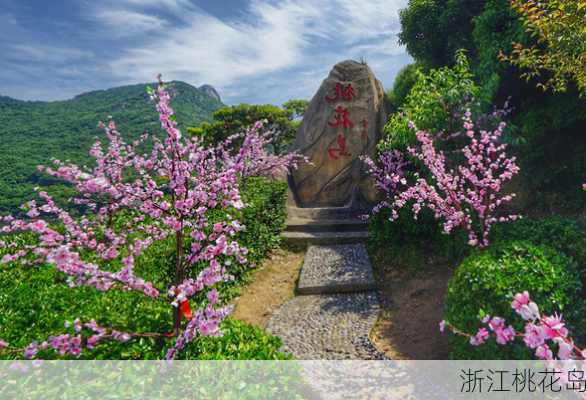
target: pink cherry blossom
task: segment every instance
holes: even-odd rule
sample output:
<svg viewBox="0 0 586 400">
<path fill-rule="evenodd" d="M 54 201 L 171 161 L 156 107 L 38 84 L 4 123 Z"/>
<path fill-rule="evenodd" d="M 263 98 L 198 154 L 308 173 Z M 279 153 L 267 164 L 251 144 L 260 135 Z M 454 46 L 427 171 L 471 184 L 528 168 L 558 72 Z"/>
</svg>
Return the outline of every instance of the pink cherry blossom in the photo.
<svg viewBox="0 0 586 400">
<path fill-rule="evenodd" d="M 514 310 L 518 312 L 520 312 L 521 308 L 525 305 L 529 304 L 530 298 L 529 299 L 529 294 L 526 290 L 525 292 L 515 295 L 514 299 L 511 305 Z"/>
<path fill-rule="evenodd" d="M 539 359 L 548 360 L 552 360 L 553 358 L 553 353 L 550 349 L 548 345 L 544 344 L 544 345 L 539 346 L 536 350 L 535 354 Z"/>
<path fill-rule="evenodd" d="M 540 318 L 539 309 L 536 303 L 532 302 L 529 302 L 529 303 L 522 306 L 521 307 L 518 312 L 524 320 L 530 321 L 534 321 Z"/>
<path fill-rule="evenodd" d="M 525 332 L 523 340 L 528 347 L 534 349 L 544 344 L 546 338 L 542 328 L 539 326 L 532 323 L 528 323 L 525 327 Z"/>
<path fill-rule="evenodd" d="M 214 147 L 206 147 L 199 139 L 184 137 L 178 128 L 165 84 L 160 81 L 151 95 L 159 115 L 159 121 L 166 136 L 162 141 L 154 137 L 152 150 L 145 154 L 139 154 L 139 147 L 148 139 L 146 133 L 131 144 L 125 143 L 112 119 L 107 124 L 99 123 L 108 141 L 107 147 L 96 140 L 89 153 L 95 160 L 93 168 L 83 167 L 55 160 L 51 167 L 39 169 L 72 185 L 77 192 L 72 202 L 89 210 L 87 216 L 75 218 L 55 203 L 45 191 L 38 191 L 39 200 L 28 201 L 24 206 L 28 220 L 0 216 L 0 231 L 5 233 L 1 247 L 11 251 L 2 258 L 3 263 L 13 262 L 27 255 L 37 263 L 50 264 L 67 275 L 69 286 L 91 286 L 102 292 L 116 289 L 137 291 L 156 301 L 167 301 L 171 308 L 199 293 L 207 293 L 208 304 L 193 312 L 193 318 L 185 325 L 180 312 L 174 311 L 172 331 L 177 340 L 167 353 L 170 358 L 198 335 L 220 335 L 220 323 L 230 313 L 230 307 L 216 308 L 220 295 L 214 287 L 217 283 L 232 279 L 226 268 L 233 263 L 244 265 L 248 263 L 246 250 L 233 237 L 245 227 L 237 220 L 242 216 L 238 211 L 245 206 L 240 195 L 240 183 L 250 176 L 276 176 L 287 172 L 306 158 L 293 154 L 278 155 L 269 153 L 266 148 L 271 139 L 268 134 L 261 134 L 262 123 L 257 123 L 239 137 L 243 143 L 237 150 L 233 146 L 236 136 Z M 79 355 L 84 347 L 92 349 L 105 339 L 125 342 L 140 335 L 166 337 L 168 332 L 134 333 L 102 328 L 94 320 L 84 323 L 77 319 L 65 328 L 72 332 L 49 337 L 44 346 L 32 342 L 24 351 L 25 358 L 34 358 L 40 350 L 52 349 L 61 355 Z M 135 274 L 135 265 L 140 255 L 155 243 L 168 238 L 175 238 L 175 259 L 174 281 L 170 288 L 159 288 Z M 38 245 L 19 248 L 19 241 L 11 241 L 11 233 L 32 232 L 38 236 Z M 220 208 L 226 221 L 211 224 L 209 215 Z M 102 269 L 104 265 L 119 265 L 113 261 L 122 261 L 121 270 Z M 92 332 L 85 344 L 80 335 L 84 329 Z M 63 231 L 53 230 L 51 220 L 63 225 Z M 130 214 L 133 218 L 117 219 L 120 212 Z M 197 265 L 201 270 L 195 278 L 192 269 Z M 160 293 L 170 293 L 170 298 L 164 298 Z"/>
<path fill-rule="evenodd" d="M 513 308 L 527 321 L 524 328 L 524 333 L 517 333 L 512 326 L 505 327 L 505 320 L 499 317 L 483 318 L 482 323 L 487 325 L 494 334 L 497 344 L 504 345 L 514 341 L 516 337 L 522 337 L 524 344 L 529 348 L 535 350 L 535 356 L 540 359 L 555 361 L 554 354 L 548 343 L 557 345 L 557 356 L 559 360 L 572 360 L 577 359 L 586 360 L 586 349 L 579 349 L 571 338 L 561 315 L 539 316 L 537 305 L 531 301 L 528 291 L 514 295 Z M 446 321 L 442 321 L 440 325 L 440 331 L 447 327 L 455 334 L 468 337 L 471 345 L 478 346 L 484 344 L 491 336 L 490 331 L 483 327 L 479 329 L 477 333 L 473 335 L 459 330 Z M 558 368 L 558 363 L 552 366 Z"/>
<path fill-rule="evenodd" d="M 489 331 L 485 328 L 480 328 L 476 334 L 470 338 L 470 344 L 474 346 L 478 346 L 485 343 L 486 341 L 490 336 L 490 335 Z"/>
<path fill-rule="evenodd" d="M 509 158 L 505 152 L 507 146 L 500 141 L 506 125 L 502 123 L 492 132 L 481 130 L 477 135 L 469 111 L 463 118 L 467 131 L 468 144 L 458 151 L 464 156 L 465 162 L 450 168 L 449 161 L 444 152 L 436 150 L 433 137 L 426 131 L 418 131 L 415 136 L 421 145 L 420 149 L 409 148 L 408 152 L 414 159 L 423 163 L 433 179 L 424 179 L 416 172 L 414 182 L 408 183 L 403 174 L 404 162 L 401 154 L 395 151 L 381 154 L 379 158 L 380 168 L 371 159 L 365 159 L 377 187 L 388 197 L 374 208 L 372 212 L 379 212 L 383 207 L 391 210 L 391 221 L 398 218 L 398 210 L 410 204 L 415 220 L 423 208 L 431 209 L 436 219 L 443 220 L 443 230 L 447 235 L 457 228 L 463 228 L 468 234 L 468 242 L 470 246 L 486 247 L 489 242 L 489 234 L 494 223 L 516 220 L 520 216 L 514 215 L 497 215 L 498 209 L 513 199 L 515 194 L 502 194 L 505 183 L 520 171 L 513 156 Z"/>
</svg>

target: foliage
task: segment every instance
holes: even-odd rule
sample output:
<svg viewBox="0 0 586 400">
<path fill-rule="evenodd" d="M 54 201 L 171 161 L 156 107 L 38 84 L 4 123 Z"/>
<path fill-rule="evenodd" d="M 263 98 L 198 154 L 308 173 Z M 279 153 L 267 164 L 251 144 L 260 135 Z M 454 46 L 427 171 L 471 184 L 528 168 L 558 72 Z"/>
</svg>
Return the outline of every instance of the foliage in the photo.
<svg viewBox="0 0 586 400">
<path fill-rule="evenodd" d="M 269 334 L 259 327 L 240 321 L 228 318 L 222 328 L 223 336 L 216 338 L 206 338 L 194 342 L 183 354 L 182 359 L 215 360 L 282 360 L 293 359 L 289 355 L 279 352 L 282 342 L 280 338 Z"/>
<path fill-rule="evenodd" d="M 87 399 L 91 398 L 150 399 L 181 399 L 196 398 L 200 400 L 261 400 L 284 399 L 299 400 L 306 399 L 312 392 L 303 379 L 302 366 L 297 361 L 281 362 L 184 362 L 176 361 L 172 363 L 156 362 L 103 361 L 90 363 L 47 361 L 41 363 L 17 361 L 3 363 L 10 368 L 4 368 L 0 393 L 1 398 L 20 399 L 42 398 L 49 400 L 56 400 L 74 398 Z"/>
<path fill-rule="evenodd" d="M 544 90 L 551 89 L 558 92 L 566 91 L 569 80 L 573 80 L 578 86 L 582 93 L 586 93 L 586 31 L 584 27 L 586 23 L 586 0 L 554 0 L 548 1 L 522 0 L 512 0 L 512 5 L 520 14 L 524 25 L 528 33 L 535 37 L 540 45 L 535 45 L 528 47 L 517 42 L 509 56 L 501 54 L 502 59 L 507 60 L 512 64 L 526 70 L 522 75 L 528 80 L 545 76 L 545 81 L 536 84 Z"/>
<path fill-rule="evenodd" d="M 54 196 L 58 204 L 63 205 L 74 192 L 69 185 L 40 173 L 36 169 L 37 165 L 48 165 L 52 157 L 83 165 L 91 162 L 88 152 L 94 137 L 105 139 L 103 131 L 96 129 L 97 121 L 106 119 L 110 116 L 117 121 L 120 128 L 128 133 L 129 140 L 137 139 L 146 129 L 150 134 L 161 138 L 165 135 L 156 122 L 156 114 L 145 91 L 145 83 L 86 93 L 65 101 L 43 102 L 26 102 L 0 96 L 0 208 L 0 214 L 17 212 L 21 204 L 34 196 L 34 186 L 47 187 L 48 192 Z M 173 106 L 178 112 L 178 123 L 181 128 L 198 125 L 204 121 L 210 121 L 214 111 L 224 105 L 195 88 L 183 82 L 171 82 L 168 89 L 174 94 Z"/>
<path fill-rule="evenodd" d="M 413 63 L 402 68 L 398 73 L 395 78 L 392 89 L 388 92 L 387 96 L 393 113 L 398 111 L 404 104 L 408 95 L 418 79 L 420 68 L 417 64 Z"/>
<path fill-rule="evenodd" d="M 285 225 L 286 215 L 286 209 L 287 183 L 260 177 L 250 177 L 242 190 L 242 199 L 246 206 L 242 211 L 242 223 L 245 228 L 236 235 L 236 239 L 240 245 L 248 250 L 247 258 L 250 264 L 241 265 L 236 263 L 230 265 L 229 272 L 235 280 L 228 282 L 221 282 L 218 287 L 227 301 L 240 293 L 240 285 L 246 283 L 254 266 L 264 260 L 271 250 L 276 249 L 281 242 L 281 232 Z M 213 219 L 220 221 L 225 218 L 222 212 L 218 212 Z M 164 259 L 169 255 L 159 255 L 158 260 Z"/>
<path fill-rule="evenodd" d="M 512 111 L 510 129 L 505 138 L 508 142 L 518 146 L 519 162 L 530 193 L 528 207 L 549 212 L 562 208 L 566 211 L 575 212 L 584 208 L 586 201 L 576 190 L 586 165 L 586 140 L 583 132 L 586 126 L 586 100 L 579 98 L 577 91 L 569 84 L 567 93 L 544 93 L 522 77 L 522 71 L 506 62 L 499 61 L 498 53 L 511 54 L 514 43 L 519 43 L 525 48 L 542 45 L 526 32 L 517 12 L 512 8 L 510 0 L 412 0 L 403 12 L 401 38 L 417 64 L 438 68 L 452 65 L 451 56 L 456 49 L 464 48 L 470 61 L 471 71 L 476 78 L 482 99 L 490 100 L 493 104 L 503 104 L 509 97 Z"/>
<path fill-rule="evenodd" d="M 422 210 L 418 220 L 413 219 L 410 210 L 404 209 L 400 210 L 398 219 L 389 224 L 390 210 L 384 209 L 378 213 L 369 216 L 369 230 L 372 235 L 367 244 L 369 252 L 380 261 L 391 260 L 397 261 L 402 264 L 404 263 L 416 270 L 424 268 L 426 261 L 426 255 L 431 254 L 452 264 L 463 258 L 469 250 L 466 244 L 466 238 L 462 231 L 449 236 L 445 234 L 429 209 Z"/>
<path fill-rule="evenodd" d="M 262 105 L 254 105 L 244 104 L 223 108 L 213 113 L 214 121 L 210 123 L 203 123 L 200 127 L 194 128 L 189 128 L 188 132 L 191 136 L 203 138 L 206 143 L 211 144 L 217 144 L 225 140 L 232 135 L 241 133 L 245 131 L 258 121 L 265 121 L 266 128 L 278 132 L 278 137 L 274 144 L 275 148 L 273 152 L 280 153 L 284 152 L 295 136 L 298 125 L 298 121 L 294 121 L 295 115 L 295 107 L 297 107 L 297 111 L 301 111 L 301 106 L 298 104 L 293 108 L 285 109 L 270 104 Z"/>
<path fill-rule="evenodd" d="M 418 62 L 427 67 L 434 68 L 452 64 L 452 56 L 458 49 L 474 50 L 471 34 L 474 16 L 478 15 L 484 8 L 485 1 L 469 0 L 409 0 L 407 7 L 400 12 L 401 31 L 399 35 L 400 43 L 405 45 L 409 53 Z"/>
<path fill-rule="evenodd" d="M 494 243 L 521 240 L 530 242 L 536 245 L 545 245 L 550 246 L 563 253 L 573 258 L 577 263 L 580 272 L 582 276 L 583 285 L 586 286 L 586 231 L 582 228 L 574 221 L 555 216 L 539 219 L 524 218 L 510 223 L 496 226 L 492 236 Z"/>
<path fill-rule="evenodd" d="M 558 311 L 564 313 L 570 328 L 584 329 L 578 324 L 583 322 L 584 302 L 580 295 L 581 286 L 575 261 L 569 257 L 546 246 L 537 246 L 527 242 L 507 242 L 494 245 L 487 250 L 478 251 L 467 257 L 457 269 L 449 284 L 445 304 L 445 320 L 458 330 L 464 332 L 475 332 L 480 320 L 487 315 L 504 317 L 518 331 L 522 329 L 522 324 L 514 322 L 514 310 L 504 302 L 513 300 L 513 295 L 526 290 L 530 292 L 545 314 L 551 314 Z M 471 347 L 468 338 L 451 335 L 451 358 L 460 359 L 527 359 L 532 355 L 524 346 L 517 344 L 507 347 L 498 346 L 492 342 L 480 347 Z"/>
<path fill-rule="evenodd" d="M 411 121 L 420 129 L 436 133 L 438 135 L 460 131 L 462 127 L 461 117 L 468 108 L 476 115 L 481 108 L 479 88 L 474 81 L 465 52 L 458 51 L 456 55 L 456 63 L 453 68 L 447 67 L 431 70 L 425 74 L 417 69 L 410 73 L 417 77 L 415 83 L 407 95 L 405 101 L 398 112 L 392 115 L 384 129 L 385 137 L 379 145 L 379 149 L 387 150 L 392 149 L 404 150 L 408 147 L 416 144 L 415 130 L 410 125 Z"/>
<path fill-rule="evenodd" d="M 443 151 L 437 151 L 434 141 L 427 131 L 419 130 L 416 135 L 422 149 L 409 148 L 409 154 L 415 159 L 421 161 L 429 172 L 431 178 L 421 177 L 417 171 L 413 174 L 415 181 L 409 183 L 403 173 L 404 162 L 398 151 L 383 153 L 379 156 L 380 166 L 376 165 L 371 159 L 366 159 L 370 174 L 374 177 L 377 188 L 381 190 L 386 198 L 372 210 L 376 213 L 382 208 L 390 208 L 392 221 L 399 217 L 398 210 L 410 204 L 415 220 L 423 208 L 430 208 L 437 220 L 442 220 L 444 233 L 449 234 L 456 228 L 462 228 L 468 233 L 468 245 L 473 246 L 486 247 L 489 243 L 489 234 L 493 223 L 515 220 L 517 215 L 498 215 L 497 209 L 512 200 L 515 194 L 501 194 L 504 184 L 520 171 L 513 158 L 508 158 L 505 152 L 506 144 L 498 144 L 505 127 L 504 121 L 493 131 L 480 130 L 479 135 L 475 130 L 475 126 L 472 122 L 470 112 L 466 112 L 462 123 L 468 143 L 458 151 L 465 157 L 461 163 L 454 159 L 448 160 Z"/>
<path fill-rule="evenodd" d="M 506 63 L 499 61 L 499 53 L 512 51 L 514 43 L 522 43 L 529 45 L 534 42 L 525 32 L 519 21 L 518 15 L 510 6 L 510 0 L 487 0 L 482 10 L 473 19 L 472 31 L 466 33 L 473 38 L 473 47 L 472 51 L 474 55 L 471 59 L 472 67 L 474 74 L 478 79 L 483 90 L 487 96 L 493 95 L 506 97 L 513 96 L 518 105 L 525 96 L 535 94 L 533 88 L 529 87 L 518 75 L 518 71 Z M 517 99 L 516 92 L 522 97 Z"/>
<path fill-rule="evenodd" d="M 145 135 L 131 145 L 124 144 L 113 121 L 103 127 L 110 145 L 105 153 L 98 140 L 89 152 L 96 160 L 94 169 L 56 162 L 57 170 L 47 169 L 49 174 L 70 182 L 80 194 L 73 201 L 89 208 L 94 214 L 92 218 L 83 217 L 77 221 L 56 205 L 46 192 L 38 193 L 44 204 L 39 207 L 34 199 L 26 204 L 28 221 L 16 219 L 10 216 L 2 218 L 4 233 L 29 232 L 35 236 L 35 244 L 23 246 L 18 237 L 2 243 L 0 247 L 11 249 L 2 259 L 2 263 L 13 263 L 19 260 L 24 263 L 49 264 L 67 275 L 69 286 L 90 286 L 104 292 L 114 289 L 139 292 L 156 302 L 170 303 L 174 307 L 172 335 L 176 340 L 165 356 L 170 359 L 198 336 L 218 336 L 220 323 L 230 311 L 229 307 L 216 307 L 220 297 L 216 289 L 207 291 L 207 301 L 193 314 L 190 308 L 190 298 L 202 294 L 219 282 L 230 279 L 225 270 L 232 263 L 246 264 L 246 251 L 233 238 L 243 227 L 233 211 L 244 208 L 238 189 L 238 179 L 261 171 L 253 165 L 258 162 L 263 167 L 288 167 L 275 156 L 266 156 L 262 146 L 243 146 L 235 156 L 229 153 L 230 140 L 215 148 L 203 148 L 198 140 L 185 140 L 178 129 L 169 94 L 161 80 L 156 90 L 149 89 L 157 109 L 162 128 L 168 133 L 163 143 L 155 139 L 152 153 L 138 156 L 136 149 L 146 137 Z M 31 342 L 24 351 L 25 358 L 33 358 L 52 349 L 63 355 L 78 356 L 83 349 L 93 349 L 101 341 L 127 342 L 133 338 L 166 338 L 166 332 L 123 332 L 98 325 L 95 320 L 84 321 L 76 318 L 70 331 L 57 336 L 51 336 L 41 343 Z M 174 237 L 173 266 L 167 273 L 171 276 L 171 286 L 161 290 L 135 274 L 136 259 L 154 243 Z M 244 143 L 261 143 L 257 125 L 246 134 Z M 39 218 L 41 213 L 54 216 L 61 223 L 61 228 L 49 225 L 45 219 Z M 211 222 L 211 210 L 222 210 L 224 220 Z M 116 219 L 119 213 L 131 216 L 126 219 Z M 18 348 L 8 347 L 9 353 L 17 352 Z M 168 294 L 169 300 L 164 300 L 160 292 Z"/>
<path fill-rule="evenodd" d="M 280 234 L 285 225 L 286 215 L 286 200 L 288 187 L 285 181 L 270 181 L 264 178 L 256 177 L 250 179 L 242 195 L 246 206 L 243 212 L 243 219 L 246 229 L 239 234 L 238 241 L 249 250 L 248 260 L 254 263 L 258 262 L 265 258 L 269 251 L 277 247 L 280 243 L 281 238 Z"/>
<path fill-rule="evenodd" d="M 76 317 L 86 321 L 99 314 L 103 326 L 126 326 L 133 331 L 157 332 L 166 330 L 172 313 L 167 304 L 154 302 L 134 292 L 110 291 L 103 293 L 88 287 L 67 288 L 65 275 L 47 265 L 31 266 L 12 264 L 2 266 L 0 288 L 0 336 L 14 347 L 22 348 L 32 341 L 62 331 L 64 320 L 73 321 Z M 285 213 L 286 183 L 253 177 L 241 195 L 246 206 L 243 211 L 242 222 L 246 229 L 235 236 L 239 244 L 249 250 L 248 258 L 251 264 L 258 263 L 280 242 L 280 231 L 284 225 Z M 219 338 L 201 338 L 187 346 L 180 358 L 255 359 L 280 359 L 286 356 L 278 352 L 279 340 L 263 333 L 258 329 L 228 318 L 221 326 L 224 336 Z M 167 273 L 173 266 L 174 239 L 170 238 L 151 245 L 136 261 L 136 273 L 161 288 L 172 284 L 172 277 Z M 141 338 L 127 343 L 107 342 L 81 357 L 95 359 L 158 359 L 164 357 L 163 342 L 156 338 Z M 240 286 L 247 281 L 251 266 L 233 263 L 228 271 L 234 277 L 234 281 L 218 283 L 218 289 L 221 294 L 220 302 L 226 302 L 239 293 Z M 31 234 L 19 237 L 21 244 L 35 244 Z M 9 253 L 9 249 L 0 249 L 0 257 Z M 219 213 L 217 219 L 221 220 L 224 216 Z M 204 355 L 204 350 L 212 352 Z"/>
<path fill-rule="evenodd" d="M 555 314 L 551 315 L 541 315 L 538 305 L 531 300 L 529 292 L 525 291 L 515 295 L 510 307 L 526 321 L 523 332 L 517 332 L 512 325 L 506 326 L 506 319 L 499 316 L 485 315 L 481 322 L 486 326 L 481 328 L 474 335 L 460 331 L 445 321 L 440 322 L 440 330 L 444 330 L 447 325 L 453 333 L 469 338 L 470 344 L 474 346 L 484 345 L 489 338 L 494 335 L 497 344 L 504 345 L 515 341 L 517 337 L 522 337 L 525 346 L 535 352 L 535 357 L 544 360 L 586 360 L 586 349 L 579 348 L 572 339 L 563 319 L 562 315 Z M 562 372 L 560 384 L 568 383 L 569 376 L 567 371 L 575 370 L 573 364 L 561 369 L 555 364 L 557 371 Z M 554 358 L 553 350 L 557 349 L 557 358 Z"/>
<path fill-rule="evenodd" d="M 291 119 L 299 119 L 303 117 L 310 103 L 306 100 L 298 99 L 293 99 L 286 102 L 282 105 L 284 110 L 289 113 Z"/>
</svg>

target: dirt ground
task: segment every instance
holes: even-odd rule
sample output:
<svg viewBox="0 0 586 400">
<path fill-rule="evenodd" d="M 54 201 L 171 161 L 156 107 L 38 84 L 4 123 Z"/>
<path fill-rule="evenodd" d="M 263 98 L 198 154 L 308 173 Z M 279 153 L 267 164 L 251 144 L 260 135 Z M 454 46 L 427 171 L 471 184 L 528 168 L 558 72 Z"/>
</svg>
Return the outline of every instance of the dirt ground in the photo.
<svg viewBox="0 0 586 400">
<path fill-rule="evenodd" d="M 452 271 L 446 266 L 431 259 L 426 267 L 417 272 L 404 265 L 385 262 L 377 266 L 382 310 L 377 323 L 371 333 L 371 339 L 379 350 L 384 352 L 389 358 L 397 360 L 420 359 L 446 359 L 448 355 L 447 335 L 439 333 L 438 324 L 443 317 L 444 296 Z M 250 283 L 243 290 L 241 295 L 234 300 L 235 310 L 232 317 L 265 328 L 272 313 L 287 301 L 293 297 L 305 251 L 286 249 L 277 249 L 254 273 Z"/>
<path fill-rule="evenodd" d="M 280 248 L 274 251 L 270 256 L 254 273 L 249 284 L 244 288 L 240 296 L 234 300 L 235 310 L 232 316 L 237 319 L 265 328 L 272 313 L 288 300 L 293 297 L 296 284 L 302 264 L 305 251 Z"/>
<path fill-rule="evenodd" d="M 382 310 L 377 323 L 371 333 L 371 339 L 380 351 L 384 352 L 389 358 L 397 360 L 414 359 L 446 359 L 448 355 L 447 335 L 439 332 L 438 324 L 443 318 L 443 311 L 444 299 L 448 281 L 452 274 L 451 270 L 445 265 L 429 265 L 423 271 L 415 272 L 403 266 L 390 263 L 379 269 L 379 284 L 382 299 Z"/>
</svg>

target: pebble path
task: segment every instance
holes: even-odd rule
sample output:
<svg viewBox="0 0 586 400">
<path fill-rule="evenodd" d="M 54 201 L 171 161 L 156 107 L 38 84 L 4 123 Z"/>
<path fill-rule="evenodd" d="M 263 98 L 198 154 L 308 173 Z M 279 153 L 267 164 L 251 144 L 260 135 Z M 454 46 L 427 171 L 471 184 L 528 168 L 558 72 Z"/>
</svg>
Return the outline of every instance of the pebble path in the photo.
<svg viewBox="0 0 586 400">
<path fill-rule="evenodd" d="M 310 246 L 307 251 L 298 286 L 298 295 L 278 309 L 272 316 L 267 327 L 268 331 L 280 337 L 283 341 L 283 351 L 290 353 L 298 360 L 380 360 L 385 359 L 384 355 L 376 350 L 369 338 L 369 333 L 377 319 L 379 311 L 379 303 L 372 269 L 364 243 L 353 244 L 318 246 Z"/>
</svg>

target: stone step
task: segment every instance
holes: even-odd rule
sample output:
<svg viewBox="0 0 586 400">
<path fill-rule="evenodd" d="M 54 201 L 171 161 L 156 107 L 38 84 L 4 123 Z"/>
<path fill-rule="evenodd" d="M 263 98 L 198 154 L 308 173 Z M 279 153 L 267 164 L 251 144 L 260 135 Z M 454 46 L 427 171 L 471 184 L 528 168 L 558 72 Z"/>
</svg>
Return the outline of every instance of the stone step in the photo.
<svg viewBox="0 0 586 400">
<path fill-rule="evenodd" d="M 301 219 L 326 220 L 351 219 L 359 219 L 363 215 L 368 214 L 368 211 L 354 209 L 347 207 L 328 207 L 310 208 L 288 207 L 287 210 L 289 218 L 293 219 L 297 218 Z"/>
<path fill-rule="evenodd" d="M 368 222 L 358 219 L 329 219 L 323 220 L 323 219 L 293 218 L 287 220 L 285 231 L 292 232 L 351 232 L 364 231 L 368 229 Z"/>
<path fill-rule="evenodd" d="M 316 245 L 339 244 L 347 244 L 364 242 L 370 238 L 370 235 L 368 231 L 362 231 L 340 232 L 333 231 L 321 232 L 295 232 L 287 231 L 282 233 L 283 240 L 287 243 L 295 245 Z"/>
<path fill-rule="evenodd" d="M 377 289 L 371 264 L 364 244 L 347 244 L 345 245 L 335 245 L 323 246 L 313 245 L 309 247 L 305 257 L 298 284 L 298 294 L 303 295 L 343 293 L 367 291 Z"/>
<path fill-rule="evenodd" d="M 370 332 L 378 317 L 379 305 L 376 293 L 372 292 L 357 293 L 303 296 L 297 296 L 277 310 L 272 316 L 266 329 L 283 340 L 282 350 L 293 355 L 297 360 L 370 360 L 385 359 L 384 355 L 377 351 L 369 338 Z"/>
</svg>

